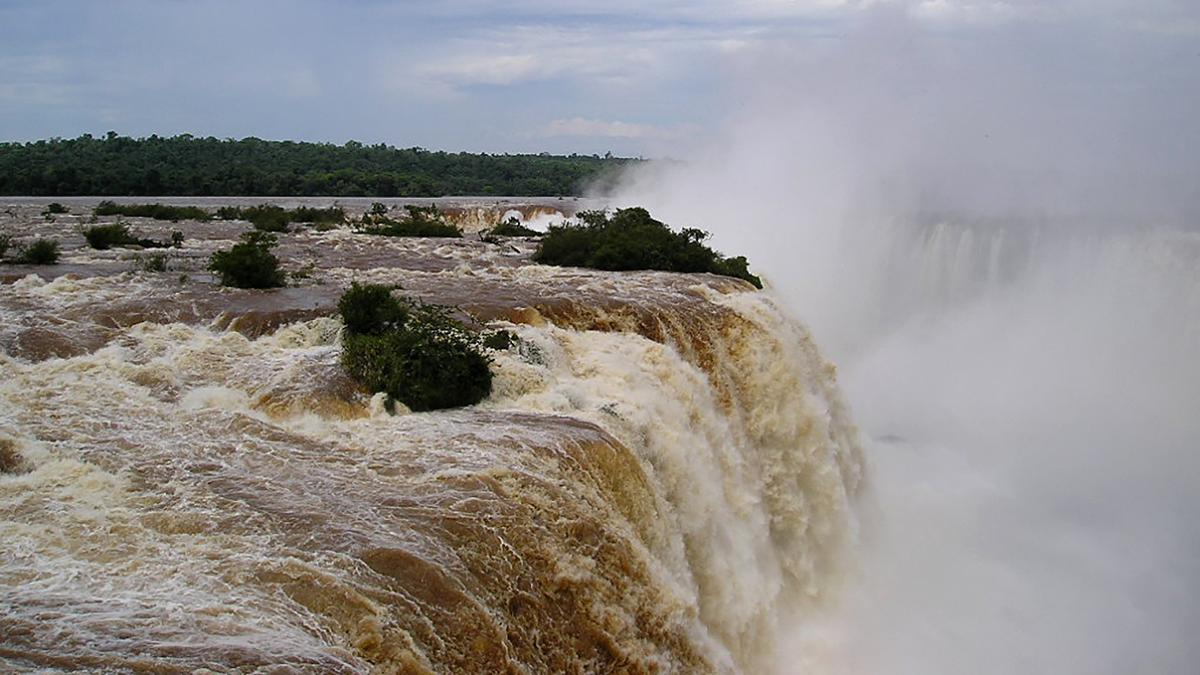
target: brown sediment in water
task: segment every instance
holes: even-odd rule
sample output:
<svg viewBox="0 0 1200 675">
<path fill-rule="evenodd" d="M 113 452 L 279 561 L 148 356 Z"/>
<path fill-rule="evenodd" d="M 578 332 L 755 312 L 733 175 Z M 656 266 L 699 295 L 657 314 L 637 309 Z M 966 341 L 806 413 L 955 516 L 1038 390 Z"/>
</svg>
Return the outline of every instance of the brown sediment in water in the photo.
<svg viewBox="0 0 1200 675">
<path fill-rule="evenodd" d="M 81 539 L 71 556 L 93 559 L 96 600 L 67 599 L 59 608 L 25 592 L 13 599 L 16 611 L 0 620 L 8 653 L 39 665 L 175 671 L 198 667 L 245 668 L 271 664 L 340 669 L 309 654 L 291 654 L 262 645 L 224 648 L 205 617 L 181 626 L 152 605 L 119 620 L 106 620 L 105 587 L 132 556 L 182 538 L 213 563 L 220 579 L 244 598 L 285 598 L 338 638 L 349 660 L 409 672 L 656 672 L 655 659 L 666 658 L 690 671 L 709 668 L 675 615 L 679 608 L 659 597 L 637 534 L 656 528 L 649 483 L 631 452 L 594 426 L 567 418 L 482 412 L 460 412 L 435 430 L 406 419 L 394 441 L 361 446 L 315 441 L 241 415 L 202 411 L 191 422 L 209 430 L 201 440 L 187 436 L 184 419 L 156 432 L 165 436 L 157 448 L 134 441 L 154 412 L 131 413 L 91 442 L 87 463 L 128 477 L 123 504 L 138 504 L 141 515 L 96 531 L 63 533 Z M 240 633 L 238 613 L 210 618 Z M 427 457 L 426 444 L 456 449 Z M 78 621 L 83 630 L 53 625 L 56 619 Z M 20 520 L 39 522 L 40 516 L 28 511 Z"/>
<path fill-rule="evenodd" d="M 16 473 L 22 468 L 24 460 L 17 447 L 16 443 L 12 439 L 4 438 L 0 438 L 0 473 Z"/>
<path fill-rule="evenodd" d="M 0 285 L 0 311 L 6 311 L 7 325 L 0 329 L 0 346 L 16 357 L 34 360 L 81 355 L 102 347 L 127 328 L 144 322 L 201 324 L 222 330 L 235 330 L 250 337 L 268 334 L 288 323 L 336 314 L 336 301 L 349 280 L 383 281 L 400 287 L 399 292 L 422 301 L 453 306 L 482 323 L 496 319 L 520 319 L 522 309 L 533 308 L 552 321 L 582 329 L 632 331 L 661 342 L 669 337 L 686 338 L 690 330 L 727 313 L 706 300 L 700 286 L 724 293 L 747 292 L 751 286 L 740 281 L 708 275 L 672 275 L 664 273 L 630 273 L 630 281 L 645 280 L 646 288 L 631 283 L 631 292 L 617 294 L 610 274 L 567 269 L 533 277 L 523 275 L 515 263 L 476 274 L 455 274 L 439 269 L 413 269 L 389 254 L 354 255 L 349 261 L 341 252 L 320 257 L 317 268 L 338 270 L 337 276 L 318 278 L 316 283 L 264 291 L 217 287 L 210 279 L 197 278 L 180 283 L 174 273 L 81 276 L 72 274 L 53 277 L 48 284 L 8 284 L 9 293 Z M 103 303 L 88 302 L 88 293 L 94 290 L 106 294 Z M 372 237 L 360 234 L 355 245 L 367 248 Z M 420 251 L 436 244 L 408 242 Z M 468 256 L 482 247 L 463 247 Z"/>
<path fill-rule="evenodd" d="M 66 239 L 67 276 L 40 267 L 0 285 L 1 424 L 11 437 L 22 472 L 0 475 L 0 533 L 9 553 L 0 557 L 0 667 L 176 672 L 290 669 L 297 672 L 572 672 L 623 673 L 760 672 L 769 660 L 773 614 L 783 604 L 810 602 L 833 576 L 861 476 L 861 457 L 832 375 L 807 334 L 740 280 L 704 275 L 598 272 L 531 265 L 529 241 L 499 246 L 476 240 L 402 240 L 336 231 L 283 234 L 278 252 L 288 271 L 311 270 L 295 287 L 262 292 L 219 288 L 201 269 L 208 254 L 235 239 L 242 226 L 224 223 L 138 223 L 144 237 L 180 229 L 190 238 L 165 273 L 135 273 L 131 251 L 94 252 Z M 496 355 L 497 391 L 483 406 L 458 411 L 388 417 L 339 368 L 337 297 L 352 280 L 390 284 L 423 301 L 457 306 L 478 325 L 504 326 L 519 334 L 518 346 Z"/>
</svg>

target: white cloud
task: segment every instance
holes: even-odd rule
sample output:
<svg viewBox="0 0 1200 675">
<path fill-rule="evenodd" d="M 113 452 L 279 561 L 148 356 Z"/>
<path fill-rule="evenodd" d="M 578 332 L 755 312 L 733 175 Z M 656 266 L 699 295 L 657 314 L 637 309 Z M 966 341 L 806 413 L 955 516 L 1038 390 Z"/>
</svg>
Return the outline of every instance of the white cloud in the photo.
<svg viewBox="0 0 1200 675">
<path fill-rule="evenodd" d="M 533 78 L 543 77 L 555 71 L 552 65 L 541 61 L 535 54 L 529 53 L 493 55 L 476 54 L 454 57 L 444 61 L 427 63 L 416 68 L 415 72 L 421 77 L 454 85 L 471 85 L 475 84 L 506 85 Z"/>
<path fill-rule="evenodd" d="M 617 77 L 636 69 L 652 68 L 669 42 L 634 39 L 597 30 L 575 30 L 552 26 L 522 26 L 503 31 L 491 31 L 452 43 L 448 54 L 435 54 L 429 60 L 412 66 L 410 70 L 419 80 L 438 82 L 452 87 L 476 85 L 505 85 L 564 76 L 595 77 Z"/>
<path fill-rule="evenodd" d="M 62 81 L 64 76 L 68 71 L 69 65 L 65 59 L 54 56 L 43 56 L 0 57 L 0 103 L 45 106 L 56 106 L 71 103 L 74 99 L 75 89 Z"/>
<path fill-rule="evenodd" d="M 792 50 L 823 51 L 877 13 L 911 18 L 915 25 L 947 36 L 961 30 L 985 39 L 994 25 L 1036 23 L 1050 34 L 1075 23 L 1098 26 L 1117 36 L 1181 42 L 1200 33 L 1200 3 L 1195 0 L 654 0 L 373 0 L 338 4 L 322 0 L 290 0 L 287 13 L 270 9 L 281 2 L 240 3 L 229 0 L 197 0 L 191 3 L 0 0 L 0 27 L 31 27 L 8 32 L 0 43 L 0 98 L 5 106 L 0 124 L 6 135 L 24 138 L 109 127 L 96 119 L 101 106 L 129 112 L 131 125 L 120 130 L 229 127 L 264 136 L 302 133 L 323 139 L 367 136 L 411 143 L 504 147 L 508 141 L 528 143 L 548 119 L 651 120 L 667 126 L 682 118 L 707 124 L 739 102 L 724 91 L 738 89 L 747 72 Z M 238 100 L 238 113 L 206 118 L 195 101 Z M 367 103 L 351 114 L 332 115 L 327 111 L 349 96 Z M 284 116 L 273 113 L 280 98 L 303 100 L 314 105 L 290 108 Z M 234 31 L 240 39 L 218 45 L 210 39 L 215 27 Z M 617 142 L 645 132 L 614 127 Z M 313 51 L 311 44 L 339 43 L 339 49 Z M 574 139 L 563 135 L 559 148 L 573 148 Z M 625 148 L 644 149 L 634 138 Z M 1189 67 L 1177 59 L 1172 69 Z"/>
<path fill-rule="evenodd" d="M 542 16 L 550 18 L 567 16 L 591 18 L 636 18 L 649 21 L 677 21 L 706 24 L 726 24 L 730 22 L 775 20 L 826 16 L 872 2 L 872 0 L 656 0 L 650 3 L 643 0 L 512 0 L 502 3 L 491 0 L 437 0 L 423 3 L 423 12 L 444 16 L 480 15 L 491 12 Z"/>
<path fill-rule="evenodd" d="M 766 30 L 758 27 L 727 27 L 719 29 L 693 26 L 654 27 L 632 30 L 627 27 L 606 24 L 579 26 L 548 24 L 530 24 L 480 30 L 424 51 L 418 61 L 412 61 L 400 52 L 390 59 L 398 65 L 386 76 L 390 88 L 423 98 L 452 99 L 460 96 L 464 88 L 481 85 L 504 86 L 551 80 L 570 80 L 580 88 L 625 88 L 659 82 L 670 82 L 689 75 L 708 60 L 715 60 L 754 43 Z"/>
<path fill-rule="evenodd" d="M 52 83 L 44 83 L 28 82 L 8 84 L 0 82 L 0 104 L 14 104 L 44 106 L 57 106 L 69 104 L 75 101 L 74 90 L 68 86 Z"/>
<path fill-rule="evenodd" d="M 699 128 L 693 125 L 680 125 L 667 127 L 618 121 L 605 121 L 574 117 L 575 118 L 554 120 L 541 130 L 540 136 L 553 137 L 562 136 L 619 138 L 632 139 L 653 139 L 664 140 L 680 138 L 698 132 Z"/>
<path fill-rule="evenodd" d="M 1050 2 L 1038 2 L 1030 0 L 914 0 L 905 3 L 909 12 L 915 19 L 944 24 L 995 24 L 1024 19 L 1047 19 L 1061 13 L 1063 6 Z"/>
<path fill-rule="evenodd" d="M 59 76 L 69 71 L 69 64 L 66 59 L 53 55 L 37 55 L 33 56 L 22 56 L 0 57 L 0 80 L 9 80 L 17 77 L 32 76 Z"/>
<path fill-rule="evenodd" d="M 671 0 L 650 5 L 630 0 L 548 2 L 544 0 L 523 0 L 505 8 L 515 14 L 540 15 L 539 23 L 498 23 L 460 34 L 440 44 L 424 48 L 418 56 L 400 53 L 392 61 L 398 64 L 388 76 L 391 87 L 422 98 L 451 99 L 462 97 L 464 87 L 504 86 L 566 78 L 581 86 L 624 86 L 677 79 L 756 47 L 779 43 L 792 43 L 807 36 L 841 34 L 838 26 L 879 8 L 891 8 L 919 20 L 942 25 L 992 23 L 1051 15 L 1061 5 L 1025 0 L 730 0 Z M 471 7 L 485 16 L 497 10 L 496 3 L 480 0 L 473 2 L 451 2 L 426 11 L 460 17 Z"/>
<path fill-rule="evenodd" d="M 782 23 L 845 18 L 882 6 L 896 8 L 922 20 L 976 24 L 1014 19 L 1072 14 L 1094 15 L 1114 13 L 1167 13 L 1173 15 L 1187 12 L 1188 0 L 656 0 L 650 3 L 643 0 L 512 0 L 501 3 L 496 0 L 427 0 L 419 5 L 423 14 L 440 16 L 519 15 L 544 17 L 548 22 L 571 17 L 601 22 L 615 20 L 715 26 L 778 25 Z"/>
</svg>

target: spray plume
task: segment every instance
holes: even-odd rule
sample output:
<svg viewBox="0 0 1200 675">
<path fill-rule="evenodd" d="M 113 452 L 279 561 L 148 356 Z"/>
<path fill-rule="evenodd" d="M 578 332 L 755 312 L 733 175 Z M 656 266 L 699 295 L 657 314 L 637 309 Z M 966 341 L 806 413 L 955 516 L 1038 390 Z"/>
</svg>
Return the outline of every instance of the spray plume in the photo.
<svg viewBox="0 0 1200 675">
<path fill-rule="evenodd" d="M 716 245 L 746 253 L 841 366 L 842 381 L 869 444 L 872 492 L 856 578 L 825 616 L 798 618 L 780 656 L 781 672 L 856 673 L 1189 673 L 1200 656 L 1193 636 L 1200 627 L 1200 528 L 1196 525 L 1200 391 L 1200 195 L 1193 187 L 1200 170 L 1200 95 L 1195 34 L 1146 22 L 1119 28 L 1064 9 L 1025 21 L 955 27 L 892 9 L 869 12 L 843 36 L 765 49 L 739 64 L 733 98 L 742 102 L 724 131 L 692 149 L 690 160 L 631 174 L 616 204 L 643 204 L 670 223 L 713 230 Z"/>
</svg>

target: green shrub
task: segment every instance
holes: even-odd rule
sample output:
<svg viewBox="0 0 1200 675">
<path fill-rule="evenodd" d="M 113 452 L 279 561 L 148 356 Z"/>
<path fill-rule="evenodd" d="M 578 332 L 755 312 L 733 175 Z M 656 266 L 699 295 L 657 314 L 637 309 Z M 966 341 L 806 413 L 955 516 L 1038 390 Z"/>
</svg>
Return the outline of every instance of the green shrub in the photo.
<svg viewBox="0 0 1200 675">
<path fill-rule="evenodd" d="M 183 232 L 175 231 L 169 241 L 163 242 L 147 238 L 138 238 L 133 235 L 125 223 L 119 222 L 110 224 L 98 225 L 82 229 L 83 235 L 91 247 L 98 250 L 107 250 L 115 246 L 139 246 L 143 248 L 157 248 L 178 247 L 182 245 L 183 239 Z"/>
<path fill-rule="evenodd" d="M 478 337 L 451 316 L 449 308 L 396 299 L 385 286 L 355 284 L 339 299 L 339 310 L 347 327 L 343 338 L 343 365 L 352 378 L 373 392 L 386 392 L 390 401 L 399 401 L 415 412 L 476 404 L 491 393 L 492 379 L 487 357 L 481 351 Z"/>
<path fill-rule="evenodd" d="M 610 217 L 606 211 L 584 211 L 576 215 L 583 222 L 550 227 L 533 257 L 534 261 L 551 265 L 584 267 L 607 270 L 656 270 L 678 272 L 704 272 L 740 278 L 762 289 L 761 279 L 749 272 L 745 257 L 724 258 L 703 243 L 711 235 L 698 229 L 688 228 L 676 233 L 663 223 L 652 218 L 644 208 L 637 207 L 618 210 Z"/>
<path fill-rule="evenodd" d="M 320 208 L 304 207 L 288 210 L 276 205 L 264 204 L 245 208 L 231 207 L 222 207 L 216 212 L 219 218 L 227 220 L 246 220 L 252 223 L 256 229 L 271 232 L 289 232 L 289 223 L 311 223 L 318 226 L 327 226 L 343 222 L 345 218 L 344 210 L 339 207 Z"/>
<path fill-rule="evenodd" d="M 436 206 L 423 207 L 412 205 L 406 205 L 407 217 L 403 220 L 394 220 L 373 210 L 364 214 L 358 226 L 361 231 L 370 234 L 386 236 L 411 237 L 444 237 L 459 238 L 463 235 L 459 228 L 446 222 L 444 218 Z"/>
<path fill-rule="evenodd" d="M 288 212 L 290 222 L 310 223 L 317 225 L 341 223 L 345 221 L 345 211 L 340 207 L 335 206 L 326 208 L 300 207 L 292 210 Z"/>
<path fill-rule="evenodd" d="M 5 233 L 0 233 L 0 257 L 3 257 L 11 246 L 12 242 L 12 235 Z"/>
<path fill-rule="evenodd" d="M 401 328 L 408 317 L 408 308 L 393 296 L 389 287 L 378 285 L 361 285 L 354 283 L 339 299 L 338 308 L 347 330 L 352 333 L 368 335 L 377 335 Z"/>
<path fill-rule="evenodd" d="M 16 261 L 21 264 L 42 265 L 52 265 L 58 262 L 60 254 L 58 241 L 44 238 L 40 238 L 21 248 Z"/>
<path fill-rule="evenodd" d="M 69 213 L 69 209 L 61 203 L 55 202 L 49 203 L 43 213 L 48 215 L 51 214 L 65 214 Z"/>
<path fill-rule="evenodd" d="M 510 218 L 500 223 L 491 229 L 487 234 L 498 236 L 521 237 L 540 237 L 545 234 L 529 228 L 522 225 L 518 219 L 514 217 Z"/>
<path fill-rule="evenodd" d="M 244 233 L 241 237 L 241 242 L 233 246 L 230 250 L 214 252 L 210 258 L 208 269 L 218 274 L 222 285 L 243 288 L 270 288 L 284 286 L 285 278 L 279 267 L 279 260 L 271 253 L 271 249 L 278 243 L 274 235 L 256 230 Z"/>
<path fill-rule="evenodd" d="M 160 204 L 117 204 L 111 201 L 106 200 L 99 203 L 94 210 L 94 215 L 101 216 L 108 216 L 145 217 L 160 220 L 176 221 L 185 219 L 196 220 L 207 220 L 212 216 L 206 211 L 198 207 L 190 206 L 172 206 Z"/>
<path fill-rule="evenodd" d="M 288 232 L 290 228 L 286 210 L 281 207 L 273 205 L 261 205 L 247 208 L 241 210 L 241 219 L 251 222 L 256 229 L 267 232 Z"/>
<path fill-rule="evenodd" d="M 123 246 L 134 242 L 135 240 L 125 223 L 119 222 L 92 226 L 83 230 L 83 235 L 91 248 L 98 250 L 107 250 L 115 246 Z"/>
</svg>

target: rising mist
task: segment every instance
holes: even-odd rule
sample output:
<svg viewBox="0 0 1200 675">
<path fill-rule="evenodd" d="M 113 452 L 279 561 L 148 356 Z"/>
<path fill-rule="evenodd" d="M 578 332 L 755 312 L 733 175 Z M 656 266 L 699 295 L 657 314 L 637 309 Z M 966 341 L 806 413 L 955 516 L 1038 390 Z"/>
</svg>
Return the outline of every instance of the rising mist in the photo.
<svg viewBox="0 0 1200 675">
<path fill-rule="evenodd" d="M 1200 45 L 1187 23 L 1110 25 L 1064 11 L 1023 21 L 955 27 L 895 11 L 872 12 L 847 33 L 802 48 L 786 44 L 746 56 L 731 72 L 730 96 L 741 101 L 724 131 L 691 150 L 689 161 L 633 174 L 616 203 L 645 205 L 673 225 L 712 229 L 717 247 L 746 253 L 834 359 L 869 449 L 871 493 L 853 576 L 823 617 L 797 619 L 785 637 L 780 672 L 855 673 L 1185 673 L 1200 659 L 1200 543 L 1197 442 L 1200 434 L 1200 160 Z"/>
</svg>

